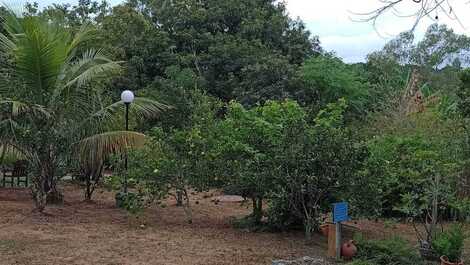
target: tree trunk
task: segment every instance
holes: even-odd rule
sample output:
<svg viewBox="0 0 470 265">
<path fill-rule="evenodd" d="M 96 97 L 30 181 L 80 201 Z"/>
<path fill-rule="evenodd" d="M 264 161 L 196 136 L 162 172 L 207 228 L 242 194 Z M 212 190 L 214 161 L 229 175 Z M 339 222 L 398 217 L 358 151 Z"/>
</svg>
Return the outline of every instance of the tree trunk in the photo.
<svg viewBox="0 0 470 265">
<path fill-rule="evenodd" d="M 312 238 L 312 232 L 314 231 L 315 225 L 315 220 L 311 218 L 307 217 L 305 220 L 304 227 L 305 233 L 305 237 L 307 241 L 310 241 Z"/>
<path fill-rule="evenodd" d="M 91 180 L 91 176 L 86 176 L 86 184 L 85 197 L 85 201 L 91 201 L 93 191 L 92 190 L 91 185 L 92 187 Z"/>
<path fill-rule="evenodd" d="M 45 189 L 46 195 L 47 196 L 46 200 L 48 204 L 59 204 L 63 203 L 63 195 L 57 188 L 57 182 L 56 178 L 52 175 L 47 177 L 46 185 Z"/>
<path fill-rule="evenodd" d="M 262 209 L 263 207 L 262 201 L 262 197 L 256 196 L 252 198 L 253 206 L 253 212 L 252 214 L 255 224 L 260 224 L 261 222 L 262 217 L 263 213 Z"/>
<path fill-rule="evenodd" d="M 183 206 L 183 191 L 181 189 L 177 189 L 176 192 L 176 206 L 181 207 L 179 206 Z"/>
<path fill-rule="evenodd" d="M 183 206 L 186 216 L 188 224 L 192 224 L 193 220 L 192 217 L 192 209 L 191 209 L 189 196 L 186 189 L 183 192 L 185 199 L 186 203 Z"/>
<path fill-rule="evenodd" d="M 47 197 L 44 189 L 45 183 L 45 177 L 41 176 L 35 176 L 32 180 L 32 184 L 33 184 L 31 188 L 32 190 L 33 199 L 35 204 L 36 210 L 37 210 L 42 213 L 44 210 L 46 206 Z"/>
</svg>

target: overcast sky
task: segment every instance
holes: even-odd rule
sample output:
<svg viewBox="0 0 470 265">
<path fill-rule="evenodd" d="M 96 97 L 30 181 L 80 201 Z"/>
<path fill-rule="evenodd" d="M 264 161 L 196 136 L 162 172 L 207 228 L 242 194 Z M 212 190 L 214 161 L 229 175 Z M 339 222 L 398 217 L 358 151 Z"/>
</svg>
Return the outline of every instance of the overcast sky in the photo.
<svg viewBox="0 0 470 265">
<path fill-rule="evenodd" d="M 375 28 L 371 23 L 359 22 L 353 21 L 362 18 L 354 13 L 362 13 L 370 11 L 379 6 L 379 0 L 285 0 L 291 17 L 295 18 L 300 17 L 306 24 L 309 30 L 314 34 L 319 36 L 323 47 L 328 50 L 333 51 L 347 62 L 359 62 L 364 60 L 366 55 L 372 51 L 380 49 L 389 39 L 401 32 L 408 30 L 413 26 L 413 19 L 399 18 L 392 14 L 385 15 L 378 22 Z M 470 4 L 468 0 L 447 0 L 453 7 L 453 13 L 457 15 L 460 21 L 466 28 L 461 25 L 455 20 L 448 17 L 443 13 L 439 14 L 439 23 L 444 23 L 453 28 L 456 32 L 461 33 L 470 34 L 470 16 L 468 16 L 470 9 Z M 410 0 L 398 7 L 396 11 L 403 15 L 407 14 L 416 7 Z M 425 30 L 430 24 L 435 22 L 430 18 L 426 18 L 419 26 L 416 31 L 418 37 L 422 36 Z M 78 0 L 36 0 L 43 6 L 53 3 L 70 3 L 75 4 Z M 123 0 L 107 0 L 113 4 L 117 4 Z M 432 17 L 437 16 L 434 13 Z"/>
</svg>

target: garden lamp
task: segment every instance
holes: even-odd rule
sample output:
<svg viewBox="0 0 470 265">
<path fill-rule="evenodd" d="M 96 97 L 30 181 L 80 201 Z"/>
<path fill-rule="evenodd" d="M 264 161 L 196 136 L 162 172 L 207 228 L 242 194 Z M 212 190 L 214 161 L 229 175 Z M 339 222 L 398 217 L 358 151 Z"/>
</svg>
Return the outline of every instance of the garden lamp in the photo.
<svg viewBox="0 0 470 265">
<path fill-rule="evenodd" d="M 124 102 L 126 110 L 125 111 L 125 128 L 127 132 L 129 129 L 129 108 L 130 104 L 134 101 L 134 94 L 131 90 L 126 90 L 121 93 L 121 100 Z M 125 157 L 125 168 L 126 172 L 124 177 L 124 193 L 127 193 L 127 179 L 128 159 L 127 152 L 126 150 Z"/>
</svg>

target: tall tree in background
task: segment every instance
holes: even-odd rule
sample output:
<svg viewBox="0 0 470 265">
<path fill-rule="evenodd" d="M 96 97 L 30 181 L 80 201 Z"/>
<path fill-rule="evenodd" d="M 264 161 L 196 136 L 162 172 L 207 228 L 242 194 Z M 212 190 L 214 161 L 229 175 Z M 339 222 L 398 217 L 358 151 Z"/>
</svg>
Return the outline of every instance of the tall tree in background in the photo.
<svg viewBox="0 0 470 265">
<path fill-rule="evenodd" d="M 174 1 L 162 0 L 154 0 L 147 4 L 153 23 L 166 32 L 174 45 L 173 50 L 177 55 L 178 62 L 183 68 L 190 67 L 206 81 L 203 87 L 207 89 L 209 93 L 224 100 L 237 99 L 247 104 L 251 104 L 268 99 L 285 97 L 288 81 L 292 74 L 292 68 L 301 64 L 303 60 L 319 51 L 319 43 L 316 38 L 312 38 L 302 22 L 291 19 L 287 16 L 285 6 L 274 1 L 256 0 L 243 0 L 239 1 L 221 0 L 178 0 Z"/>
</svg>

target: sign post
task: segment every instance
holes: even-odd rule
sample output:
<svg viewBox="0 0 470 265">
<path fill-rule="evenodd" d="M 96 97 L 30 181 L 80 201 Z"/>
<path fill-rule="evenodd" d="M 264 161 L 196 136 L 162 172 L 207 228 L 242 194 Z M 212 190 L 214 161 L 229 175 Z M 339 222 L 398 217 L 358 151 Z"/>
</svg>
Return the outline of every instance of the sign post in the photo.
<svg viewBox="0 0 470 265">
<path fill-rule="evenodd" d="M 348 204 L 345 202 L 339 202 L 341 203 L 337 203 L 333 204 L 333 223 L 335 224 L 334 243 L 334 256 L 338 259 L 342 258 L 341 257 L 341 222 L 347 221 L 349 220 L 348 211 Z M 333 241 L 333 237 L 329 237 L 329 241 Z M 333 242 L 329 242 L 329 246 L 333 244 Z"/>
</svg>

